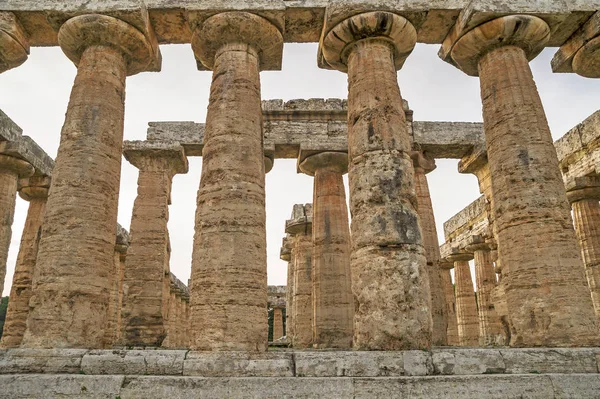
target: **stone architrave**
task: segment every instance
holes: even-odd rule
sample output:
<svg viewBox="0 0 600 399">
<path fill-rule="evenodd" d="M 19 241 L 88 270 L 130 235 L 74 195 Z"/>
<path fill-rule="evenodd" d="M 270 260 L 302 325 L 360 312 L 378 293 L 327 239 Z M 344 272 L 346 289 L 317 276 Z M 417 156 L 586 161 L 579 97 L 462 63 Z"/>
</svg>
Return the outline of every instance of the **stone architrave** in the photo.
<svg viewBox="0 0 600 399">
<path fill-rule="evenodd" d="M 294 262 L 293 270 L 294 272 L 292 309 L 287 309 L 293 313 L 292 320 L 293 324 L 291 330 L 293 333 L 291 340 L 293 347 L 298 348 L 308 348 L 312 347 L 313 332 L 312 333 L 313 321 L 312 278 L 312 204 L 300 205 L 294 205 L 291 219 L 286 221 L 286 232 L 293 237 L 293 246 L 291 252 L 291 258 Z"/>
<path fill-rule="evenodd" d="M 3 289 L 5 281 L 8 253 L 12 236 L 12 227 L 14 216 L 18 183 L 19 178 L 29 177 L 34 174 L 35 170 L 32 165 L 26 161 L 6 155 L 0 154 L 0 291 Z"/>
<path fill-rule="evenodd" d="M 343 179 L 348 167 L 348 155 L 342 152 L 323 152 L 305 157 L 299 164 L 299 169 L 304 173 L 314 177 L 312 238 L 313 242 L 312 257 L 313 340 L 313 347 L 318 348 L 352 348 L 353 334 L 354 304 L 352 293 L 350 263 L 350 236 L 348 214 Z"/>
<path fill-rule="evenodd" d="M 282 308 L 276 307 L 274 308 L 273 309 L 273 337 L 272 335 L 273 341 L 274 341 L 282 337 L 284 333 L 283 328 L 283 315 Z"/>
<path fill-rule="evenodd" d="M 44 176 L 33 176 L 18 180 L 19 195 L 30 203 L 23 231 L 15 268 L 8 306 L 0 347 L 11 348 L 20 346 L 26 327 L 27 318 L 29 311 L 29 300 L 31 296 L 32 278 L 35 268 L 42 223 L 44 217 L 48 192 L 50 185 L 50 177 Z"/>
<path fill-rule="evenodd" d="M 125 142 L 124 157 L 139 170 L 138 185 L 138 194 L 134 203 L 130 229 L 130 245 L 128 249 L 124 278 L 124 287 L 125 295 L 122 308 L 122 332 L 121 339 L 124 345 L 160 347 L 167 334 L 167 327 L 164 313 L 169 313 L 171 300 L 169 263 L 170 249 L 168 229 L 169 207 L 171 196 L 172 180 L 175 174 L 187 173 L 188 169 L 187 157 L 182 147 L 177 143 Z"/>
<path fill-rule="evenodd" d="M 21 65 L 27 60 L 29 53 L 29 43 L 25 31 L 13 12 L 0 12 L 0 73 L 4 72 Z"/>
<path fill-rule="evenodd" d="M 451 55 L 453 62 L 466 73 L 480 78 L 484 125 L 488 160 L 490 171 L 497 243 L 503 269 L 503 281 L 511 331 L 510 345 L 523 347 L 538 346 L 585 346 L 597 344 L 600 340 L 591 299 L 588 293 L 586 281 L 557 157 L 543 107 L 528 62 L 541 52 L 550 37 L 550 28 L 541 18 L 525 15 L 508 15 L 484 23 L 462 34 L 453 45 Z"/>
<path fill-rule="evenodd" d="M 414 152 L 412 156 L 415 173 L 415 189 L 417 197 L 417 206 L 425 251 L 427 260 L 427 270 L 428 274 L 431 298 L 431 310 L 433 326 L 432 335 L 432 345 L 437 346 L 442 346 L 447 345 L 448 315 L 446 292 L 443 283 L 443 271 L 440 266 L 440 251 L 434 214 L 426 174 L 434 170 L 436 166 L 434 160 L 425 158 L 422 152 Z"/>
<path fill-rule="evenodd" d="M 456 293 L 456 311 L 459 346 L 477 346 L 479 334 L 479 322 L 474 289 L 469 264 L 469 260 L 473 259 L 473 254 L 456 254 L 448 257 L 448 260 L 454 262 Z"/>
<path fill-rule="evenodd" d="M 479 323 L 479 346 L 500 346 L 505 345 L 505 340 L 504 332 L 500 318 L 495 310 L 495 306 L 491 299 L 492 292 L 496 285 L 496 280 L 491 253 L 491 248 L 490 244 L 485 242 L 479 237 L 472 237 L 472 243 L 465 248 L 470 252 L 473 252 L 475 267 L 476 292 L 477 300 Z"/>
<path fill-rule="evenodd" d="M 39 247 L 39 254 L 33 281 L 33 292 L 27 330 L 22 344 L 27 347 L 68 347 L 99 348 L 104 346 L 108 304 L 111 287 L 111 272 L 113 263 L 123 140 L 125 88 L 126 76 L 149 70 L 158 70 L 160 57 L 154 35 L 142 33 L 139 29 L 117 18 L 96 14 L 87 14 L 74 17 L 66 21 L 59 30 L 58 41 L 63 51 L 78 67 L 62 131 Z"/>
<path fill-rule="evenodd" d="M 203 66 L 213 71 L 204 140 L 202 174 L 198 193 L 192 267 L 191 306 L 191 348 L 197 350 L 232 350 L 267 351 L 268 331 L 266 312 L 267 307 L 265 183 L 265 167 L 263 145 L 261 100 L 259 71 L 281 63 L 283 40 L 280 30 L 265 18 L 246 12 L 224 12 L 210 17 L 193 30 L 192 45 L 196 57 Z"/>
<path fill-rule="evenodd" d="M 285 334 L 288 339 L 290 343 L 293 336 L 293 314 L 292 310 L 293 306 L 294 284 L 293 286 L 294 278 L 294 261 L 292 257 L 293 237 L 289 234 L 286 235 L 282 240 L 282 246 L 280 252 L 280 259 L 287 262 L 287 275 L 286 298 L 286 313 Z"/>
<path fill-rule="evenodd" d="M 600 201 L 600 180 L 598 176 L 588 176 L 590 177 L 577 178 L 572 181 L 567 183 L 567 196 L 572 206 L 576 233 L 578 238 L 584 263 L 587 280 L 597 318 L 600 320 Z"/>
<path fill-rule="evenodd" d="M 417 36 L 415 28 L 407 19 L 393 13 L 376 11 L 351 16 L 324 33 L 321 43 L 321 62 L 324 67 L 348 73 L 348 136 L 349 178 L 352 244 L 351 255 L 352 285 L 356 305 L 354 325 L 354 348 L 361 350 L 393 350 L 430 348 L 432 325 L 427 264 L 418 217 L 413 165 L 410 157 L 411 143 L 401 96 L 397 81 L 397 73 L 414 47 Z"/>
<path fill-rule="evenodd" d="M 456 302 L 455 291 L 450 271 L 454 266 L 454 262 L 447 262 L 442 259 L 440 262 L 440 266 L 442 269 L 442 285 L 446 300 L 447 318 L 448 324 L 446 332 L 447 340 L 447 345 L 452 346 L 458 346 L 459 344 L 456 311 Z"/>
</svg>

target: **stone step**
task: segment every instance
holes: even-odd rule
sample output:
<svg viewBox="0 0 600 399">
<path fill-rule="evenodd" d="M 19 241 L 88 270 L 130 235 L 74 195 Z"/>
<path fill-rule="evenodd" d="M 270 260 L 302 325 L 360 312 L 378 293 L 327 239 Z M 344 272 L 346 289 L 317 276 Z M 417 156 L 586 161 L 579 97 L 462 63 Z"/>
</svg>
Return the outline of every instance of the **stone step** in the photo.
<svg viewBox="0 0 600 399">
<path fill-rule="evenodd" d="M 570 398 L 584 399 L 600 398 L 600 374 L 533 374 L 403 377 L 310 377 L 306 378 L 290 377 L 212 377 L 150 376 L 39 374 L 0 375 L 0 399 L 61 398 L 127 399 L 132 398 L 155 399 L 211 398 L 248 399 L 337 398 L 341 399 L 440 398 L 448 399 L 517 398 L 549 399 Z"/>
</svg>

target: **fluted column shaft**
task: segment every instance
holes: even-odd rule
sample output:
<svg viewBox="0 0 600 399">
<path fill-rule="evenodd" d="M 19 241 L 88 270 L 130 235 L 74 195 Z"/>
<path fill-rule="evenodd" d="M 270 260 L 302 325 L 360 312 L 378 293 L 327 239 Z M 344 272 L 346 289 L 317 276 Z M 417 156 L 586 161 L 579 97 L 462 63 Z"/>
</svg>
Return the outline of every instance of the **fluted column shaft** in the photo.
<svg viewBox="0 0 600 399">
<path fill-rule="evenodd" d="M 430 290 L 431 310 L 433 326 L 432 333 L 432 344 L 436 346 L 442 346 L 447 344 L 448 315 L 446 292 L 443 285 L 442 270 L 440 266 L 440 252 L 434 213 L 429 189 L 426 174 L 435 168 L 435 161 L 426 159 L 421 153 L 414 153 L 413 158 L 415 174 L 415 187 L 417 202 L 417 206 L 427 262 L 427 268 Z"/>
<path fill-rule="evenodd" d="M 280 259 L 287 262 L 286 304 L 285 333 L 285 335 L 290 343 L 293 336 L 293 320 L 292 316 L 294 285 L 294 261 L 292 257 L 293 235 L 287 234 L 282 241 L 282 246 L 280 252 Z"/>
<path fill-rule="evenodd" d="M 588 198 L 573 202 L 572 204 L 575 228 L 578 238 L 585 267 L 585 272 L 596 315 L 600 321 L 600 204 L 597 198 Z"/>
<path fill-rule="evenodd" d="M 138 186 L 138 194 L 134 202 L 130 230 L 130 245 L 128 251 L 124 276 L 124 287 L 125 295 L 122 311 L 122 340 L 125 345 L 146 346 L 161 346 L 167 334 L 165 314 L 170 312 L 170 277 L 169 273 L 170 247 L 168 229 L 170 195 L 173 176 L 178 172 L 171 158 L 167 156 L 155 156 L 150 153 L 146 156 L 141 155 L 130 159 L 139 169 Z"/>
<path fill-rule="evenodd" d="M 8 307 L 0 346 L 10 348 L 20 346 L 26 327 L 26 323 L 29 310 L 29 301 L 31 294 L 32 276 L 35 268 L 41 231 L 41 227 L 45 212 L 50 179 L 46 177 L 33 176 L 27 179 L 21 179 L 19 183 L 21 197 L 29 201 L 29 207 L 23 231 L 15 268 Z M 4 187 L 1 181 L 0 187 Z"/>
<path fill-rule="evenodd" d="M 496 285 L 495 274 L 491 257 L 491 251 L 487 248 L 479 248 L 474 250 L 475 273 L 477 290 L 476 294 L 477 298 L 479 322 L 479 346 L 500 345 L 505 345 L 505 339 L 502 324 L 491 299 L 491 294 Z"/>
<path fill-rule="evenodd" d="M 491 180 L 498 249 L 502 263 L 502 272 L 511 330 L 511 346 L 564 346 L 595 345 L 599 340 L 596 320 L 583 269 L 556 153 L 543 107 L 528 62 L 542 50 L 550 36 L 551 29 L 541 18 L 525 15 L 512 15 L 495 19 L 472 29 L 459 39 L 452 49 L 452 56 L 456 64 L 480 78 L 484 125 Z"/>
<path fill-rule="evenodd" d="M 273 311 L 273 341 L 277 340 L 283 336 L 283 315 L 282 308 L 274 308 Z"/>
<path fill-rule="evenodd" d="M 75 17 L 63 24 L 59 32 L 59 41 L 63 50 L 78 66 L 61 136 L 39 249 L 39 254 L 33 281 L 33 295 L 30 302 L 31 310 L 23 343 L 30 347 L 71 347 L 100 348 L 104 343 L 114 250 L 123 139 L 125 88 L 126 75 L 143 71 L 152 61 L 153 51 L 144 34 L 132 26 L 115 18 L 94 14 Z"/>
<path fill-rule="evenodd" d="M 459 345 L 456 309 L 456 303 L 455 290 L 452 281 L 450 270 L 448 269 L 442 271 L 442 284 L 446 302 L 447 316 L 448 326 L 446 331 L 447 335 L 447 345 L 454 346 Z"/>
<path fill-rule="evenodd" d="M 477 346 L 479 334 L 479 323 L 474 289 L 468 260 L 454 261 L 456 292 L 456 309 L 459 346 Z"/>
<path fill-rule="evenodd" d="M 294 245 L 292 252 L 292 259 L 294 259 L 294 278 L 293 319 L 293 337 L 292 341 L 295 348 L 308 348 L 312 347 L 313 332 L 312 333 L 313 319 L 312 278 L 312 236 L 309 231 L 308 233 L 300 233 L 295 236 Z"/>
</svg>

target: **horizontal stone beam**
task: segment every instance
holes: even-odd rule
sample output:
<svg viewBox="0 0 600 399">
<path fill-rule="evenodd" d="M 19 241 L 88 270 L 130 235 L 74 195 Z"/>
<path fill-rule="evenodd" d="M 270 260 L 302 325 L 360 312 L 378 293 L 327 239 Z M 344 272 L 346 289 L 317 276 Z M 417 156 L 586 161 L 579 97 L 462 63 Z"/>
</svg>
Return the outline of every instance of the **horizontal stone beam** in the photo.
<svg viewBox="0 0 600 399">
<path fill-rule="evenodd" d="M 179 297 L 186 301 L 189 301 L 189 296 L 190 292 L 188 287 L 181 281 L 180 281 L 171 271 L 169 275 L 170 281 L 170 289 L 171 293 L 175 293 Z"/>
<path fill-rule="evenodd" d="M 18 140 L 22 135 L 22 129 L 11 119 L 2 111 L 0 109 L 0 142 L 9 141 L 13 142 Z"/>
<path fill-rule="evenodd" d="M 308 100 L 293 100 L 286 102 L 279 100 L 263 101 L 263 122 L 265 154 L 280 158 L 297 159 L 301 153 L 305 156 L 321 151 L 347 151 L 347 104 L 345 100 L 335 99 L 312 99 Z M 474 147 L 485 146 L 482 123 L 444 122 L 412 122 L 412 113 L 405 102 L 404 107 L 407 114 L 407 122 L 412 127 L 408 130 L 414 132 L 414 146 L 423 151 L 431 158 L 461 158 L 471 153 Z M 188 156 L 202 156 L 204 124 L 192 122 L 150 122 L 147 134 L 147 141 L 177 141 L 183 145 Z"/>
<path fill-rule="evenodd" d="M 267 301 L 269 306 L 271 307 L 286 308 L 286 300 L 287 286 L 276 286 L 268 285 L 268 299 Z"/>
<path fill-rule="evenodd" d="M 490 213 L 490 205 L 483 195 L 449 219 L 444 224 L 444 234 L 446 242 L 440 248 L 441 252 L 445 253 L 444 257 L 452 254 L 451 248 L 463 250 L 472 242 L 470 237 L 477 236 L 485 238 L 491 238 L 491 232 L 489 219 Z"/>
</svg>

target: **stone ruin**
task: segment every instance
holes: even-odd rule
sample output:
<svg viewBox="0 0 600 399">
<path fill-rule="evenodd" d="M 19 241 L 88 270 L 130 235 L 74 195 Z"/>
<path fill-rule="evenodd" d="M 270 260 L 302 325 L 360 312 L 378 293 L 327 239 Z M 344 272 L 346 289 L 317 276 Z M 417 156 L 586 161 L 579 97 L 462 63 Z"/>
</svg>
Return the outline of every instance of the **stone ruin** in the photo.
<svg viewBox="0 0 600 399">
<path fill-rule="evenodd" d="M 30 46 L 59 46 L 78 68 L 55 163 L 4 114 L 0 115 L 0 283 L 4 278 L 16 193 L 31 203 L 18 257 L 0 355 L 0 398 L 84 397 L 105 398 L 222 397 L 337 397 L 341 398 L 460 397 L 600 398 L 599 297 L 600 212 L 597 168 L 600 127 L 598 112 L 554 144 L 528 63 L 546 47 L 560 47 L 551 64 L 555 72 L 600 78 L 600 3 L 594 0 L 572 2 L 512 1 L 307 1 L 199 2 L 164 0 L 68 1 L 0 1 L 0 73 L 25 63 Z M 161 68 L 160 44 L 190 43 L 199 69 L 214 71 L 206 123 L 150 122 L 146 141 L 123 141 L 125 77 Z M 484 123 L 414 122 L 412 112 L 401 96 L 396 74 L 417 43 L 441 44 L 440 58 L 480 81 Z M 314 203 L 294 206 L 280 256 L 289 263 L 287 288 L 267 288 L 264 178 L 277 158 L 297 158 L 298 172 L 314 176 Z M 319 42 L 317 65 L 348 74 L 348 100 L 261 101 L 259 72 L 281 69 L 283 43 Z M 173 175 L 187 172 L 188 156 L 203 156 L 190 282 L 187 287 L 169 272 L 168 213 Z M 426 175 L 440 158 L 460 159 L 458 172 L 476 175 L 482 197 L 444 224 L 445 244 L 439 246 Z M 116 224 L 121 155 L 140 170 L 129 235 Z M 273 311 L 273 340 L 285 336 L 291 348 L 268 351 L 268 308 Z M 349 219 L 342 176 L 348 172 L 352 224 Z M 476 297 L 469 264 L 475 262 Z M 453 267 L 456 286 L 454 291 L 449 270 Z"/>
</svg>

